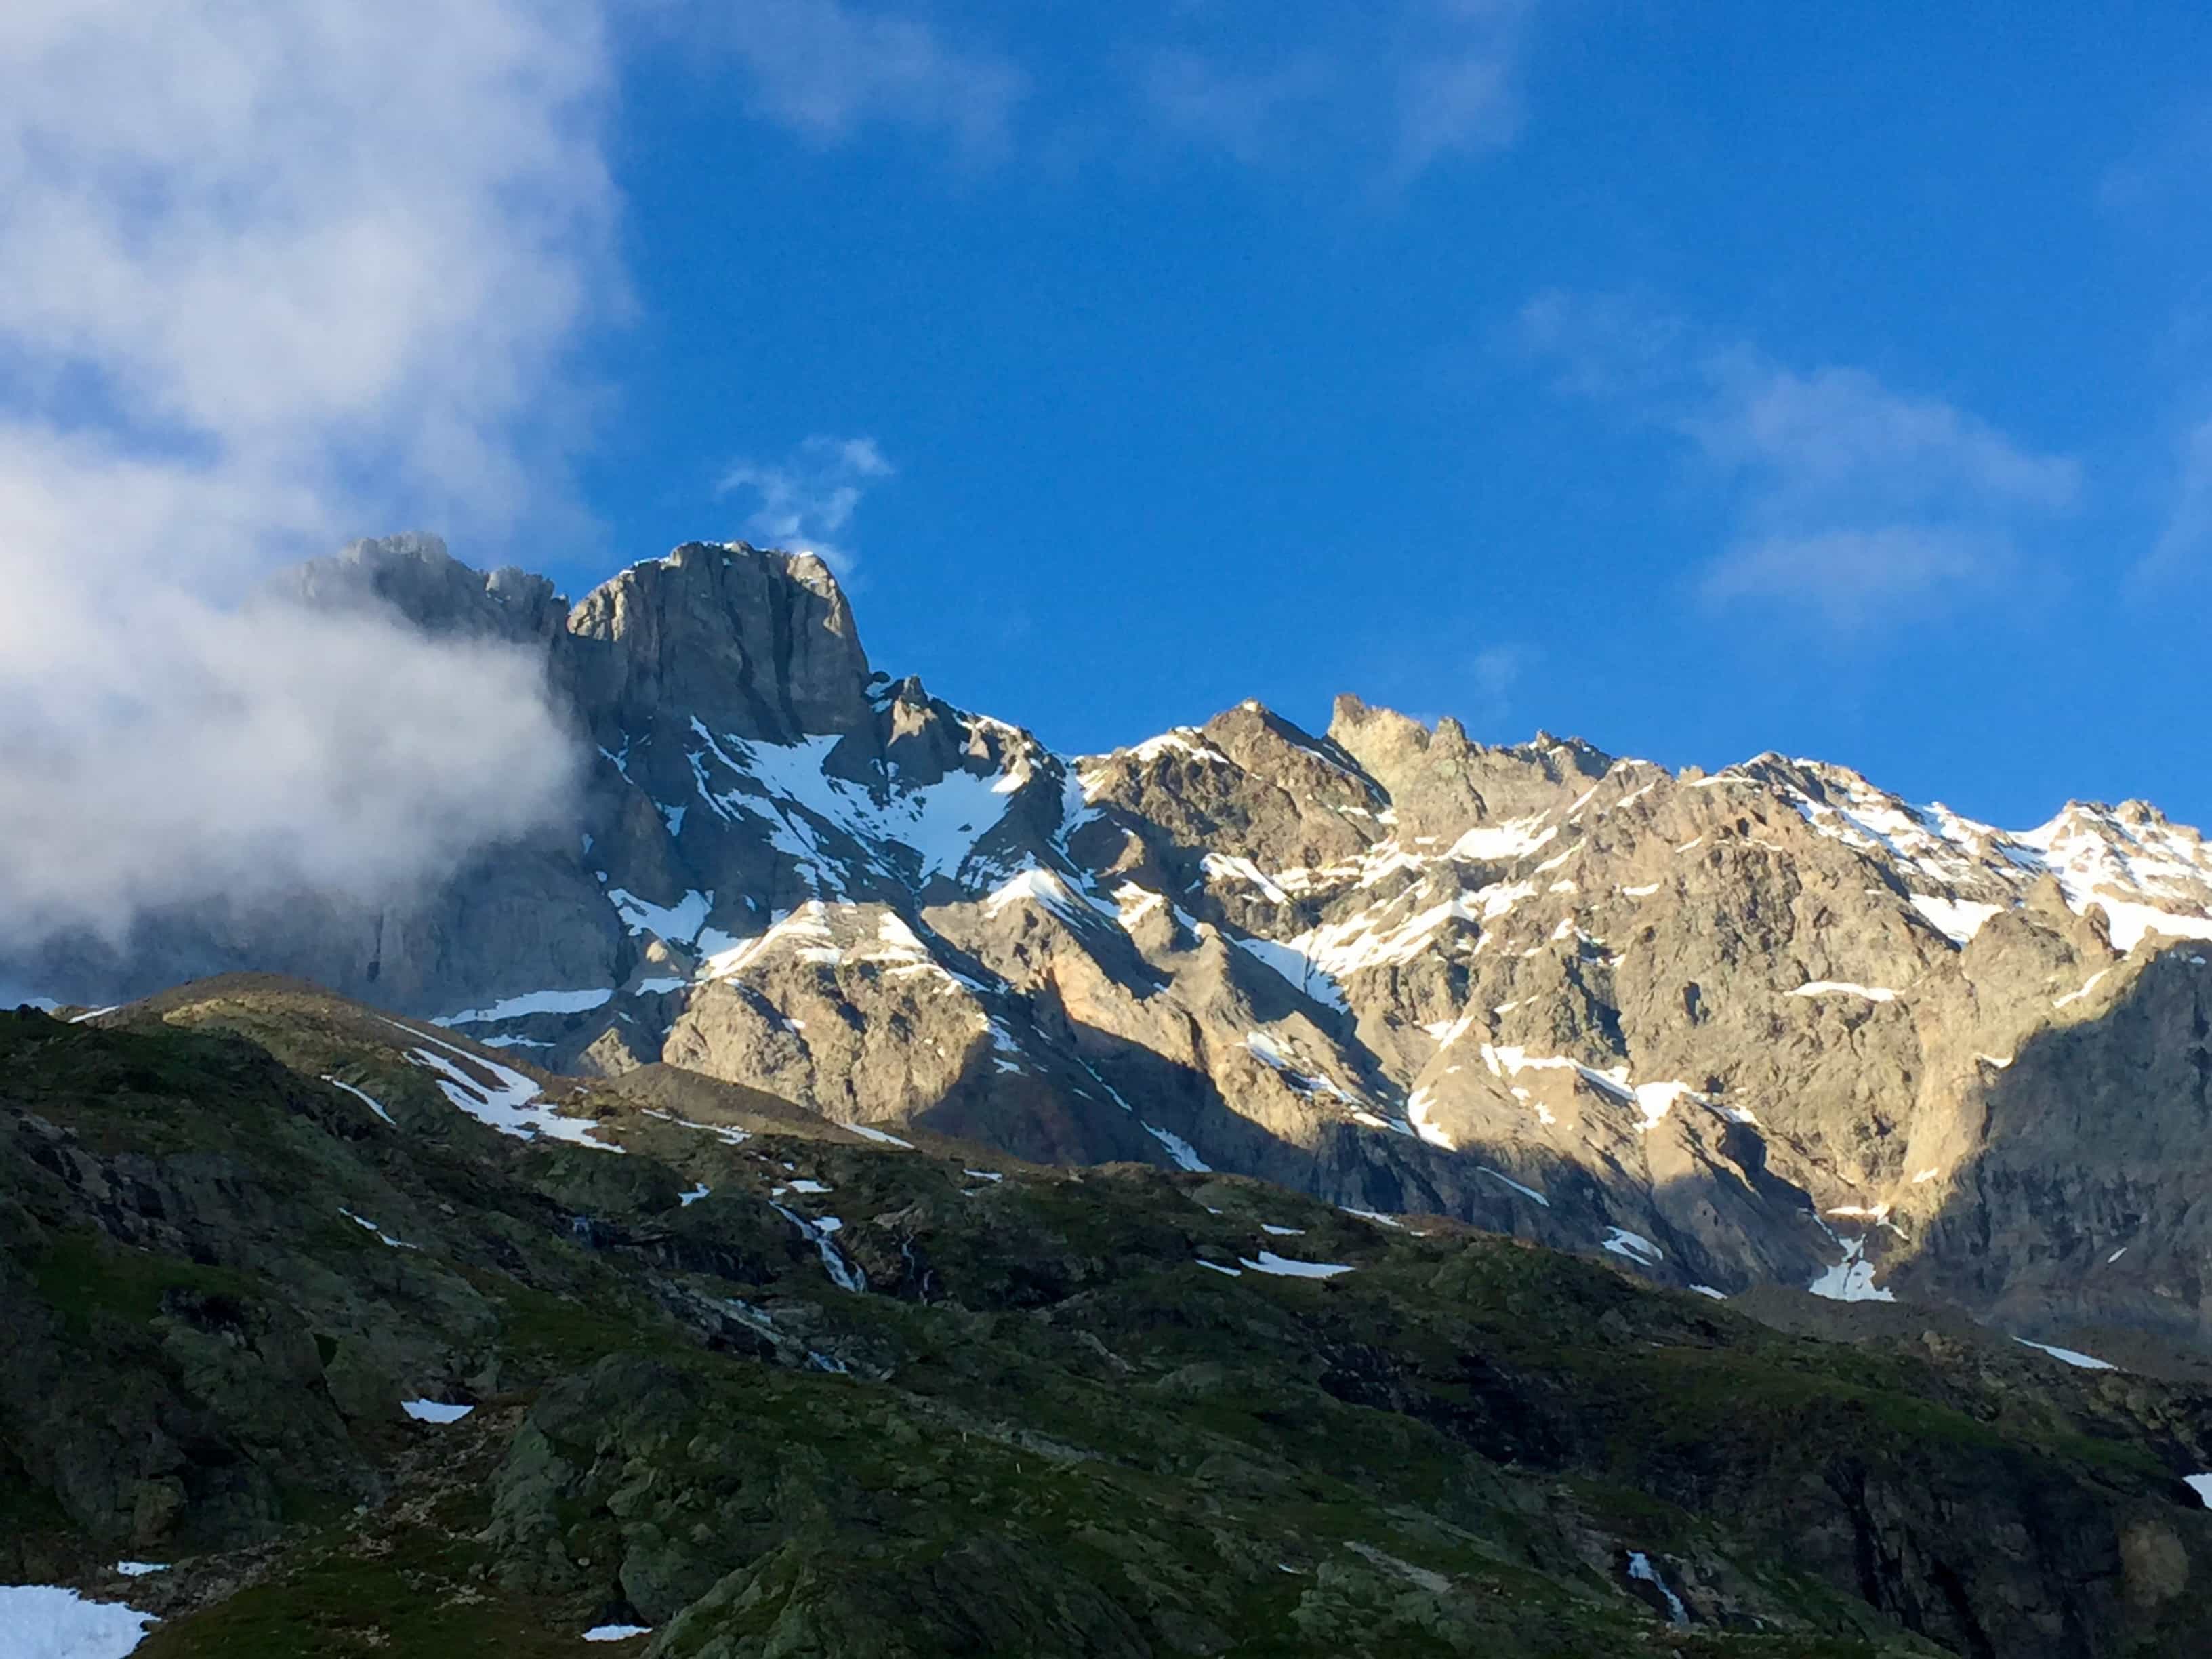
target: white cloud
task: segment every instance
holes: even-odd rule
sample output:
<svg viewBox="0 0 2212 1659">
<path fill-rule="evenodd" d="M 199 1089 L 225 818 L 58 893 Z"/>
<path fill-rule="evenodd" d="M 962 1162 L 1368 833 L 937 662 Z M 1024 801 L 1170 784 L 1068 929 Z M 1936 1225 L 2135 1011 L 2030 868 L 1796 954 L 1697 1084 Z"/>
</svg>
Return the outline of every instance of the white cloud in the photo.
<svg viewBox="0 0 2212 1659">
<path fill-rule="evenodd" d="M 1863 369 L 1832 367 L 1801 374 L 1740 349 L 1708 357 L 1702 371 L 1713 393 L 1705 406 L 1684 411 L 1677 421 L 1716 465 L 1759 480 L 1788 507 L 1898 514 L 1942 509 L 1951 502 L 2050 511 L 2070 506 L 2081 486 L 2077 462 L 2029 452 L 1976 417 L 1943 401 L 1893 392 Z"/>
<path fill-rule="evenodd" d="M 1405 0 L 1358 12 L 1293 0 L 1261 14 L 1229 8 L 1182 8 L 1176 42 L 1135 55 L 1134 88 L 1142 117 L 1170 135 L 1252 165 L 1326 149 L 1357 156 L 1401 185 L 1446 157 L 1477 155 L 1507 146 L 1518 136 L 1525 117 L 1521 87 L 1534 0 Z"/>
<path fill-rule="evenodd" d="M 1472 711 L 1477 719 L 1487 724 L 1503 719 L 1510 708 L 1514 690 L 1536 655 L 1528 648 L 1516 643 L 1488 646 L 1478 651 L 1469 663 L 1469 683 L 1473 703 Z"/>
<path fill-rule="evenodd" d="M 1906 614 L 1923 614 L 2002 583 L 2019 565 L 2023 538 L 2079 499 L 2081 469 L 2072 458 L 2035 452 L 1970 412 L 1940 398 L 1898 392 L 1857 367 L 1792 369 L 1747 343 L 1706 337 L 1679 319 L 1618 300 L 1552 293 L 1533 300 L 1520 316 L 1520 343 L 1558 370 L 1561 389 L 1605 402 L 1690 444 L 1724 493 L 1733 521 L 1730 544 L 1704 571 L 1703 592 L 1718 603 L 1753 599 L 1812 606 L 1834 624 L 1852 629 Z"/>
<path fill-rule="evenodd" d="M 1518 136 L 1523 117 L 1518 80 L 1534 6 L 1530 0 L 1436 0 L 1429 8 L 1420 46 L 1398 71 L 1398 164 L 1403 173 L 1417 172 L 1447 155 L 1478 153 L 1503 147 Z"/>
<path fill-rule="evenodd" d="M 1328 94 L 1331 76 L 1324 62 L 1316 55 L 1302 54 L 1279 66 L 1261 70 L 1221 62 L 1185 47 L 1159 51 L 1144 58 L 1139 73 L 1139 94 L 1150 118 L 1167 131 L 1251 165 L 1262 160 L 1302 109 Z"/>
<path fill-rule="evenodd" d="M 133 906 L 221 893 L 244 899 L 299 878 L 387 889 L 438 873 L 478 842 L 517 834 L 544 817 L 567 784 L 569 757 L 528 665 L 487 647 L 432 647 L 380 618 L 311 617 L 280 605 L 235 603 L 272 567 L 410 519 L 495 534 L 533 510 L 562 433 L 562 354 L 616 285 L 606 245 L 615 204 L 599 148 L 607 52 L 592 0 L 489 0 L 458 9 L 427 0 L 305 0 L 247 9 L 215 0 L 12 0 L 0 19 L 0 577 L 9 592 L 0 634 L 0 927 L 124 926 Z"/>
<path fill-rule="evenodd" d="M 2134 573 L 2138 586 L 2156 587 L 2200 572 L 2212 562 L 2212 417 L 2197 423 L 2182 438 L 2173 477 L 2172 499 L 2164 524 L 2151 550 Z"/>
<path fill-rule="evenodd" d="M 839 0 L 738 0 L 733 6 L 685 7 L 687 50 L 720 49 L 734 60 L 743 77 L 744 102 L 752 112 L 822 145 L 842 142 L 868 125 L 880 124 L 942 131 L 971 153 L 994 150 L 1006 142 L 1013 115 L 1028 93 L 1029 77 L 1006 58 L 986 48 L 959 46 L 910 9 L 871 8 Z"/>
<path fill-rule="evenodd" d="M 1946 602 L 1954 592 L 1971 591 L 2008 568 L 2010 551 L 2002 543 L 1969 531 L 1929 524 L 1901 523 L 1858 529 L 1751 533 L 1707 568 L 1702 587 L 1708 597 L 1718 601 L 1762 600 L 1787 605 L 1810 603 L 1831 621 L 1855 629 L 1907 609 Z"/>
<path fill-rule="evenodd" d="M 866 491 L 896 471 L 869 437 L 836 438 L 818 435 L 808 438 L 781 461 L 740 460 L 733 464 L 718 484 L 718 493 L 750 495 L 758 505 L 743 523 L 744 536 L 757 544 L 785 550 L 814 552 L 842 576 L 850 576 L 856 559 L 842 541 Z"/>
</svg>

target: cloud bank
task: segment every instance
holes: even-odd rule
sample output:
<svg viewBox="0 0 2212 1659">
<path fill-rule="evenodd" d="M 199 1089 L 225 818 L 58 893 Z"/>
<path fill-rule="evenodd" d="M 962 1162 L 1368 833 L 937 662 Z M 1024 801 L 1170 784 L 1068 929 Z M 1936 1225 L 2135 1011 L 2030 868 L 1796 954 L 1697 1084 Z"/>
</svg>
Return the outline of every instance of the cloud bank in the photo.
<svg viewBox="0 0 2212 1659">
<path fill-rule="evenodd" d="M 607 65 L 599 6 L 586 0 L 487 0 L 459 9 L 419 0 L 240 7 L 214 0 L 14 0 L 0 15 L 0 944 L 76 927 L 119 934 L 141 907 L 218 896 L 250 902 L 301 881 L 372 896 L 432 879 L 476 846 L 528 831 L 562 799 L 573 763 L 531 660 L 488 647 L 429 644 L 383 614 L 325 615 L 248 597 L 271 568 L 407 521 L 493 537 L 533 509 L 528 479 L 559 451 L 563 356 L 617 283 L 607 250 L 614 204 L 599 145 Z"/>
</svg>

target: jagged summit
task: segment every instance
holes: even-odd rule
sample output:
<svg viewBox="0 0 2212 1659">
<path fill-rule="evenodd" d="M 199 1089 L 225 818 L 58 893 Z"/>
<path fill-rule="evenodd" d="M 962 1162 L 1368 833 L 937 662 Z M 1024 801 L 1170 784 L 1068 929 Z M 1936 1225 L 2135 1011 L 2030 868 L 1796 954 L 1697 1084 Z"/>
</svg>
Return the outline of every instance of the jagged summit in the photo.
<svg viewBox="0 0 2212 1659">
<path fill-rule="evenodd" d="M 1726 1293 L 1771 1280 L 1846 1295 L 1940 1294 L 2034 1334 L 2108 1320 L 2206 1337 L 2208 1216 L 2196 1196 L 2212 1146 L 2205 1006 L 2212 1000 L 2212 850 L 2147 805 L 2072 804 L 2038 829 L 2010 832 L 1899 798 L 1848 768 L 1769 752 L 1709 775 L 1612 756 L 1574 737 L 1492 747 L 1346 696 L 1318 735 L 1253 702 L 1103 756 L 1057 756 L 1021 726 L 957 708 L 869 665 L 847 596 L 818 559 L 697 542 L 623 571 L 569 607 L 540 578 L 468 571 L 431 538 L 363 543 L 296 579 L 319 603 L 375 596 L 434 629 L 468 629 L 532 644 L 593 758 L 574 821 L 526 847 L 497 849 L 407 910 L 362 915 L 312 895 L 275 919 L 163 917 L 123 960 L 84 951 L 40 973 L 60 997 L 101 1002 L 222 968 L 287 970 L 456 1029 L 556 1069 L 611 1074 L 661 1061 L 772 1091 L 842 1122 L 935 1127 L 1045 1160 L 1134 1159 L 1259 1175 L 1366 1211 L 1441 1212 Z"/>
</svg>

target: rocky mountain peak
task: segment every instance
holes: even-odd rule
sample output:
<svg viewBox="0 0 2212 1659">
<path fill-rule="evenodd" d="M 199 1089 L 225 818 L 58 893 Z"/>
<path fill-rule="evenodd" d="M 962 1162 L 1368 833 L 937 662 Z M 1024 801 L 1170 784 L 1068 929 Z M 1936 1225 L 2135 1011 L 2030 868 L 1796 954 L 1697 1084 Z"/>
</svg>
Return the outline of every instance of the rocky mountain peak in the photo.
<svg viewBox="0 0 2212 1659">
<path fill-rule="evenodd" d="M 854 732 L 872 725 L 875 712 L 866 693 L 871 673 L 846 597 L 825 564 L 811 555 L 757 550 L 745 544 L 690 543 L 661 559 L 635 564 L 586 596 L 568 616 L 567 633 L 578 642 L 576 696 L 589 706 L 617 713 L 626 730 L 672 712 L 746 738 L 786 744 L 808 735 Z"/>
<path fill-rule="evenodd" d="M 1402 714 L 1373 707 L 1348 694 L 1337 698 L 1328 736 L 1388 793 L 1404 838 L 1416 843 L 1455 836 L 1469 826 L 1521 818 L 1573 799 L 1606 775 L 1613 758 L 1579 738 L 1559 739 L 1540 730 L 1528 744 L 1491 747 L 1470 740 L 1459 721 L 1444 716 L 1432 728 Z"/>
</svg>

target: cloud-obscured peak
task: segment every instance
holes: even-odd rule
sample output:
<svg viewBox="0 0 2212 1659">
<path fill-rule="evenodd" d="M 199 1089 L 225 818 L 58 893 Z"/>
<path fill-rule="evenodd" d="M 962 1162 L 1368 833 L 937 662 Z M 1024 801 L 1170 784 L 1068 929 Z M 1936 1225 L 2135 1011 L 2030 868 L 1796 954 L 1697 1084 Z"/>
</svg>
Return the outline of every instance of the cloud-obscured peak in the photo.
<svg viewBox="0 0 2212 1659">
<path fill-rule="evenodd" d="M 235 603 L 270 568 L 392 523 L 428 519 L 492 535 L 560 495 L 564 362 L 580 331 L 620 290 L 608 240 L 615 206 L 599 145 L 608 65 L 595 0 L 488 0 L 460 9 L 416 0 L 242 8 L 216 1 L 15 0 L 0 57 L 0 836 L 11 848 L 0 925 L 113 925 L 132 906 L 222 892 L 236 897 L 301 876 L 388 887 L 432 878 L 474 845 L 525 830 L 565 787 L 567 752 L 526 662 L 494 649 L 428 644 L 384 615 L 315 616 L 271 602 Z"/>
</svg>

